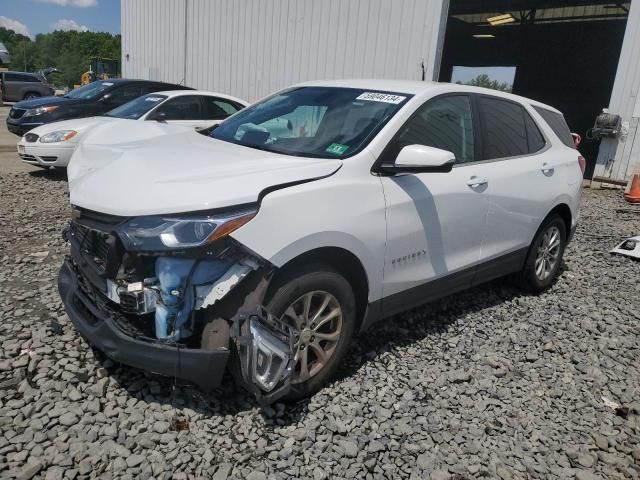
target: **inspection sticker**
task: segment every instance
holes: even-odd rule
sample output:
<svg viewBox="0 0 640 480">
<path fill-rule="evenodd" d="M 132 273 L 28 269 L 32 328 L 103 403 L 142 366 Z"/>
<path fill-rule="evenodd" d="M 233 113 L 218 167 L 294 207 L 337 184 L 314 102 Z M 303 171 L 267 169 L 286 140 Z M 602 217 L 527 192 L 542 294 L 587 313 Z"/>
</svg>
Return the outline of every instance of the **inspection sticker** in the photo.
<svg viewBox="0 0 640 480">
<path fill-rule="evenodd" d="M 332 154 L 341 155 L 347 151 L 349 147 L 349 146 L 341 144 L 333 143 L 327 147 L 325 151 Z"/>
<path fill-rule="evenodd" d="M 398 104 L 407 98 L 406 97 L 397 95 L 381 93 L 373 92 L 365 92 L 356 98 L 356 100 L 361 100 L 383 102 L 385 103 Z"/>
</svg>

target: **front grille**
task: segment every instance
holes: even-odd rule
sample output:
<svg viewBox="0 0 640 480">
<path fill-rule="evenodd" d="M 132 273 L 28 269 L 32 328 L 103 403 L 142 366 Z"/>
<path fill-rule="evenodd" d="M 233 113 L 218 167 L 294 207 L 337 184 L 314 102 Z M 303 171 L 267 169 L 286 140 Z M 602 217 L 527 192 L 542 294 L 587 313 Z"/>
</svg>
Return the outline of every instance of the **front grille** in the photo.
<svg viewBox="0 0 640 480">
<path fill-rule="evenodd" d="M 122 304 L 119 306 L 112 302 L 86 279 L 85 279 L 80 271 L 74 266 L 78 286 L 78 290 L 74 296 L 73 300 L 75 305 L 83 311 L 85 317 L 91 324 L 95 325 L 102 320 L 93 313 L 85 304 L 86 301 L 95 307 L 106 317 L 110 318 L 121 332 L 133 338 L 146 341 L 155 342 L 154 333 L 154 316 L 149 314 L 145 315 L 127 316 L 126 308 Z"/>
<path fill-rule="evenodd" d="M 26 111 L 26 109 L 14 108 L 12 108 L 9 114 L 10 118 L 14 119 L 18 119 L 22 117 Z"/>
<path fill-rule="evenodd" d="M 41 160 L 45 162 L 54 162 L 56 161 L 58 157 L 56 156 L 40 156 Z"/>
<path fill-rule="evenodd" d="M 91 229 L 76 222 L 71 222 L 70 233 L 78 240 L 80 251 L 92 259 L 99 272 L 104 273 L 110 260 L 109 255 L 113 241 L 113 237 L 106 233 Z"/>
<path fill-rule="evenodd" d="M 24 137 L 26 142 L 32 143 L 37 141 L 39 138 L 40 137 L 36 134 L 34 133 L 27 133 Z"/>
</svg>

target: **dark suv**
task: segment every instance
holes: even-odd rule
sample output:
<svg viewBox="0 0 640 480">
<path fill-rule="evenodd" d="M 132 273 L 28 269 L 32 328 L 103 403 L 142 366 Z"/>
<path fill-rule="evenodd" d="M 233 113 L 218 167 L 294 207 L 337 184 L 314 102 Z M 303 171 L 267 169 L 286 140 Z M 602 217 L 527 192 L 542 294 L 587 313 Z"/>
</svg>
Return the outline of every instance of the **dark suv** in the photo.
<svg viewBox="0 0 640 480">
<path fill-rule="evenodd" d="M 39 98 L 22 101 L 14 105 L 7 116 L 7 129 L 13 133 L 21 136 L 28 131 L 38 126 L 56 121 L 62 120 L 100 115 L 140 96 L 158 91 L 186 89 L 191 88 L 178 85 L 146 80 L 111 79 L 113 80 L 97 81 L 71 91 L 66 96 Z"/>
<path fill-rule="evenodd" d="M 2 92 L 3 100 L 9 102 L 18 102 L 22 100 L 35 98 L 53 95 L 54 89 L 46 82 L 44 78 L 34 74 L 19 72 L 7 71 L 5 72 L 0 72 L 0 85 Z"/>
</svg>

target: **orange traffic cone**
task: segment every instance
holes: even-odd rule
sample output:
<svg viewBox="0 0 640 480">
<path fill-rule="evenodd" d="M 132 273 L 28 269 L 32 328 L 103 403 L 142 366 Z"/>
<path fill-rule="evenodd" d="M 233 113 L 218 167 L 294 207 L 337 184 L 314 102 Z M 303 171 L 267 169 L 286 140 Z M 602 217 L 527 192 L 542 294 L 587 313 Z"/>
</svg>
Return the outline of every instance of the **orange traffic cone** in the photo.
<svg viewBox="0 0 640 480">
<path fill-rule="evenodd" d="M 640 203 L 640 174 L 635 174 L 632 179 L 631 186 L 629 192 L 624 194 L 624 200 L 630 203 Z"/>
</svg>

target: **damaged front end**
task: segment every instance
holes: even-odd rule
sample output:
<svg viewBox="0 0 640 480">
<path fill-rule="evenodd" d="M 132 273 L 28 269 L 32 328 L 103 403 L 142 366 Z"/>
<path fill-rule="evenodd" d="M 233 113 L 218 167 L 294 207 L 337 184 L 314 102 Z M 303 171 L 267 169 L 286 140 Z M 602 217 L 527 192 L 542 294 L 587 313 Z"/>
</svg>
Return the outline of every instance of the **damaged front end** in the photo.
<svg viewBox="0 0 640 480">
<path fill-rule="evenodd" d="M 59 289 L 68 314 L 83 337 L 114 360 L 159 374 L 188 380 L 207 390 L 219 385 L 231 354 L 236 351 L 241 362 L 236 377 L 263 402 L 272 402 L 286 393 L 293 370 L 293 337 L 289 327 L 267 313 L 261 305 L 275 268 L 231 238 L 229 234 L 252 218 L 257 211 L 250 206 L 242 209 L 185 217 L 117 217 L 77 208 L 73 210 L 74 218 L 63 234 L 70 244 L 70 252 L 59 274 Z"/>
</svg>

